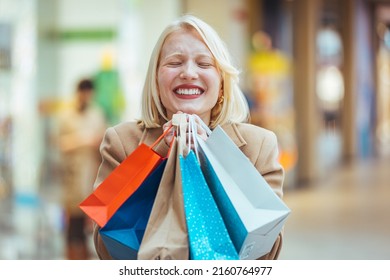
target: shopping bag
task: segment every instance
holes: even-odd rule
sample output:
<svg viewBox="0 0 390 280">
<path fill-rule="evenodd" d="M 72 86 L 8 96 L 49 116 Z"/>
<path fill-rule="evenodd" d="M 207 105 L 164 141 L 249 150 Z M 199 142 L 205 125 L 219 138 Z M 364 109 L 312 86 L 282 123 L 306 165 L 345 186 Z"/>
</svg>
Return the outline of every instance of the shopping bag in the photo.
<svg viewBox="0 0 390 280">
<path fill-rule="evenodd" d="M 145 232 L 138 252 L 138 259 L 143 260 L 171 260 L 175 259 L 182 260 L 187 260 L 189 257 L 188 236 L 186 223 L 185 219 L 179 161 L 177 157 L 177 142 L 175 138 L 170 152 L 166 164 L 156 196 Z"/>
<path fill-rule="evenodd" d="M 282 229 L 291 211 L 275 193 L 254 166 L 223 130 L 219 125 L 212 132 L 207 140 L 198 139 L 199 149 L 199 158 L 201 163 L 201 167 L 211 191 L 220 211 L 232 240 L 239 255 L 240 259 L 257 259 L 270 251 L 275 241 Z"/>
<path fill-rule="evenodd" d="M 237 252 L 231 240 L 223 220 L 203 175 L 200 166 L 198 159 L 197 145 L 196 141 L 197 129 L 194 116 L 185 114 L 173 115 L 172 123 L 178 127 L 177 132 L 178 150 L 182 183 L 182 188 L 185 214 L 188 232 L 190 260 L 235 260 L 239 259 Z"/>
<path fill-rule="evenodd" d="M 194 152 L 190 151 L 186 157 L 179 155 L 181 171 L 184 203 L 189 240 L 190 259 L 195 260 L 238 260 L 239 257 L 230 237 L 220 213 L 207 184 L 201 170 L 197 159 Z"/>
<path fill-rule="evenodd" d="M 99 229 L 99 232 L 106 248 L 113 259 L 121 260 L 130 259 L 137 259 L 137 255 L 145 230 L 159 185 L 166 163 L 166 159 L 164 159 L 162 163 L 151 173 L 141 185 L 120 207 L 110 219 L 105 226 Z"/>
<path fill-rule="evenodd" d="M 161 140 L 169 130 L 168 128 L 151 146 L 141 143 L 121 164 L 117 166 L 101 184 L 83 201 L 79 205 L 82 210 L 101 227 L 103 227 L 130 195 L 134 193 L 151 172 L 160 164 L 162 163 L 164 156 L 159 154 L 153 149 Z"/>
</svg>

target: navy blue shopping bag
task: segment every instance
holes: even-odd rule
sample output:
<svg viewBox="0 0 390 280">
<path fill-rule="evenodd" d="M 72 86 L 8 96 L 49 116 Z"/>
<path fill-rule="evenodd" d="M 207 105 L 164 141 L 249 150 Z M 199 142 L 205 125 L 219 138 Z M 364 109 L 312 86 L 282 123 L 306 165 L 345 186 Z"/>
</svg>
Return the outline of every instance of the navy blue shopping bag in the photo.
<svg viewBox="0 0 390 280">
<path fill-rule="evenodd" d="M 103 241 L 108 251 L 113 259 L 121 260 L 130 259 L 137 259 L 138 252 L 149 218 L 153 205 L 162 175 L 164 171 L 167 159 L 164 159 L 160 165 L 151 173 L 141 185 L 120 207 L 110 219 L 105 226 L 99 229 Z"/>
</svg>

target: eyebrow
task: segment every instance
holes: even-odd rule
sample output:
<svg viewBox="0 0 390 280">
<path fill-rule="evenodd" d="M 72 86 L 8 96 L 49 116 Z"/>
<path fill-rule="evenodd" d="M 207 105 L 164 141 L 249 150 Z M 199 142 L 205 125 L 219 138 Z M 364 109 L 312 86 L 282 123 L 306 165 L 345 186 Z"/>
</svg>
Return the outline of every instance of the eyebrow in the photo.
<svg viewBox="0 0 390 280">
<path fill-rule="evenodd" d="M 180 52 L 175 52 L 171 54 L 166 55 L 168 56 L 162 57 L 162 59 L 168 59 L 172 57 L 185 57 L 186 55 Z M 195 56 L 198 57 L 205 57 L 210 58 L 214 60 L 214 58 L 211 54 L 204 52 L 198 52 L 200 53 L 195 53 Z"/>
</svg>

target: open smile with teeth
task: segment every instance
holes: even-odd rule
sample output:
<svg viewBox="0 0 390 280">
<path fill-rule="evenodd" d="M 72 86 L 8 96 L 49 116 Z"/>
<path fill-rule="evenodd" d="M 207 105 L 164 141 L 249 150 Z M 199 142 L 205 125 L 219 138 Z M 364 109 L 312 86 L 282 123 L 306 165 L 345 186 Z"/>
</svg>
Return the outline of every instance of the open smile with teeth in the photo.
<svg viewBox="0 0 390 280">
<path fill-rule="evenodd" d="M 176 90 L 175 89 L 175 93 L 181 95 L 199 95 L 203 93 L 203 91 L 198 88 L 189 88 L 191 89 L 184 88 L 180 88 Z"/>
</svg>

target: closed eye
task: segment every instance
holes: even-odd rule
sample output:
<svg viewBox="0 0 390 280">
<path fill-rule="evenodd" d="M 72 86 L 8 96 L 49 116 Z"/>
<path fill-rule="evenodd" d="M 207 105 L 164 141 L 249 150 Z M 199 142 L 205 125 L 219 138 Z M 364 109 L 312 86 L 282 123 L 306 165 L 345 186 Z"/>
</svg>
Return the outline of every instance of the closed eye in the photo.
<svg viewBox="0 0 390 280">
<path fill-rule="evenodd" d="M 201 67 L 210 67 L 213 65 L 210 63 L 199 63 L 197 64 Z"/>
<path fill-rule="evenodd" d="M 176 66 L 180 66 L 182 63 L 179 61 L 174 61 L 166 63 L 167 66 L 176 67 Z"/>
<path fill-rule="evenodd" d="M 199 62 L 198 65 L 199 67 L 204 68 L 209 68 L 214 66 L 214 64 L 209 62 Z"/>
</svg>

